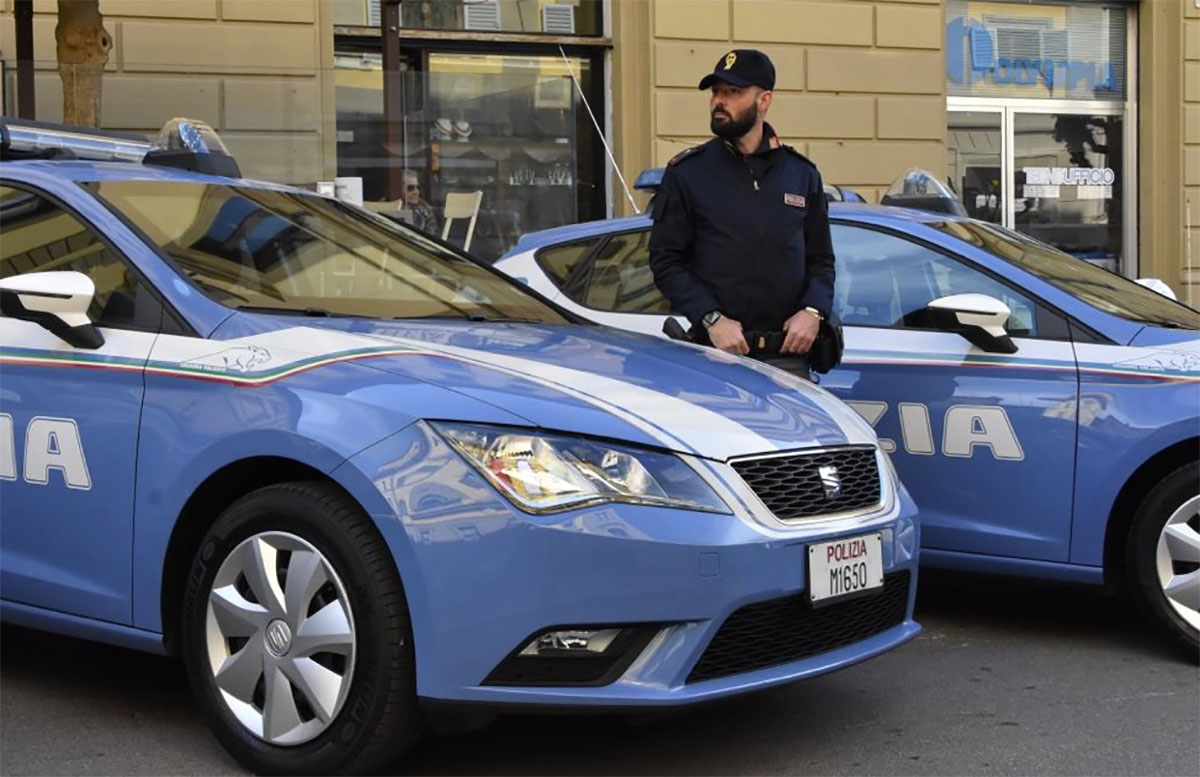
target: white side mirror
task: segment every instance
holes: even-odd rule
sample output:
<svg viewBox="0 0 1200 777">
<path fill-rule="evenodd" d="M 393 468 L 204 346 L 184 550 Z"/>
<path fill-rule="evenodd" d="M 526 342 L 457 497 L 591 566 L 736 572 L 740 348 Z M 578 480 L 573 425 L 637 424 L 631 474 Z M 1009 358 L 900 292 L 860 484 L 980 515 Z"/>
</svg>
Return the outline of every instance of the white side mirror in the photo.
<svg viewBox="0 0 1200 777">
<path fill-rule="evenodd" d="M 95 293 L 94 283 L 86 274 L 72 271 L 54 271 L 29 273 L 0 279 L 0 310 L 5 316 L 39 324 L 73 346 L 90 349 L 99 348 L 104 342 L 103 336 L 90 320 L 87 312 Z"/>
<path fill-rule="evenodd" d="M 943 297 L 933 301 L 927 307 L 936 326 L 962 334 L 965 338 L 985 351 L 1004 353 L 1015 353 L 1017 348 L 1004 328 L 1011 315 L 1010 309 L 1003 302 L 985 294 L 970 293 Z"/>
<path fill-rule="evenodd" d="M 1164 282 L 1156 278 L 1140 278 L 1135 281 L 1139 284 L 1173 300 L 1177 300 L 1177 296 L 1169 286 Z"/>
</svg>

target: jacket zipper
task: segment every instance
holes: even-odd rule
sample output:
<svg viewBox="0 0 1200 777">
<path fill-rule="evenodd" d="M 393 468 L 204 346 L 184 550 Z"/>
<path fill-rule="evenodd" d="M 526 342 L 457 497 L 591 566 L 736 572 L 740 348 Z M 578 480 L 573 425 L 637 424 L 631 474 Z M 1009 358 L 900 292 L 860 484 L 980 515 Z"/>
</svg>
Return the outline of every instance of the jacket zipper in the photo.
<svg viewBox="0 0 1200 777">
<path fill-rule="evenodd" d="M 749 174 L 753 185 L 754 191 L 760 191 L 759 183 L 751 165 L 749 164 L 748 157 L 743 156 L 743 162 Z"/>
</svg>

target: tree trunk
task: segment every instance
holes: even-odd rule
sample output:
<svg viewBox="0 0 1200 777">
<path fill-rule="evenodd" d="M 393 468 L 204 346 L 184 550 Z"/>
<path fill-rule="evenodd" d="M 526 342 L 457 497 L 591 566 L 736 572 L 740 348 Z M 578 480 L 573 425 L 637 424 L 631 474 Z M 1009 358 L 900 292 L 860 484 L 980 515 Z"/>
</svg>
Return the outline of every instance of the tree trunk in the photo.
<svg viewBox="0 0 1200 777">
<path fill-rule="evenodd" d="M 58 22 L 55 29 L 58 64 L 63 87 L 63 121 L 67 124 L 95 128 L 99 127 L 100 118 L 102 77 L 112 45 L 112 38 L 105 29 L 97 0 L 58 0 Z"/>
</svg>

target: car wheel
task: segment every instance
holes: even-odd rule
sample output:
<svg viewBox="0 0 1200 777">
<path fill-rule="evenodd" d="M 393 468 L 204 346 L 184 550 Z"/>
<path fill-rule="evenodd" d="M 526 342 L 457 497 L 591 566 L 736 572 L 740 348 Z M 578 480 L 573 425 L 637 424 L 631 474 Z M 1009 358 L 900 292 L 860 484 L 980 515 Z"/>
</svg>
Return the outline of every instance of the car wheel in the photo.
<svg viewBox="0 0 1200 777">
<path fill-rule="evenodd" d="M 1131 572 L 1131 595 L 1148 618 L 1169 631 L 1188 649 L 1194 659 L 1200 658 L 1200 522 L 1200 468 L 1194 463 L 1176 470 L 1161 481 L 1143 500 L 1134 517 L 1127 549 L 1127 565 Z"/>
<path fill-rule="evenodd" d="M 390 552 L 368 517 L 338 489 L 326 484 L 306 482 L 269 486 L 245 496 L 228 508 L 208 531 L 189 570 L 182 616 L 183 653 L 193 689 L 219 741 L 238 761 L 258 773 L 281 774 L 357 773 L 379 768 L 400 755 L 418 736 L 423 725 L 415 694 L 415 673 L 411 631 L 403 590 Z"/>
</svg>

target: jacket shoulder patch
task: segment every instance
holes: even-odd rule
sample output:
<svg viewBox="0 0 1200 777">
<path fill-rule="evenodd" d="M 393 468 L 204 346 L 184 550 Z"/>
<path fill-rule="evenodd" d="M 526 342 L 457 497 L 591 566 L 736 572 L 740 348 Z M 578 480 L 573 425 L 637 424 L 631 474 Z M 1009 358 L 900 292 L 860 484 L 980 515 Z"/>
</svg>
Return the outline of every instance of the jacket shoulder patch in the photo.
<svg viewBox="0 0 1200 777">
<path fill-rule="evenodd" d="M 808 164 L 815 168 L 817 166 L 813 162 L 795 148 L 789 145 L 785 144 L 782 147 L 788 152 Z"/>
<path fill-rule="evenodd" d="M 673 166 L 686 159 L 694 155 L 704 147 L 704 144 L 699 145 L 688 148 L 676 154 L 667 164 L 668 167 Z"/>
</svg>

